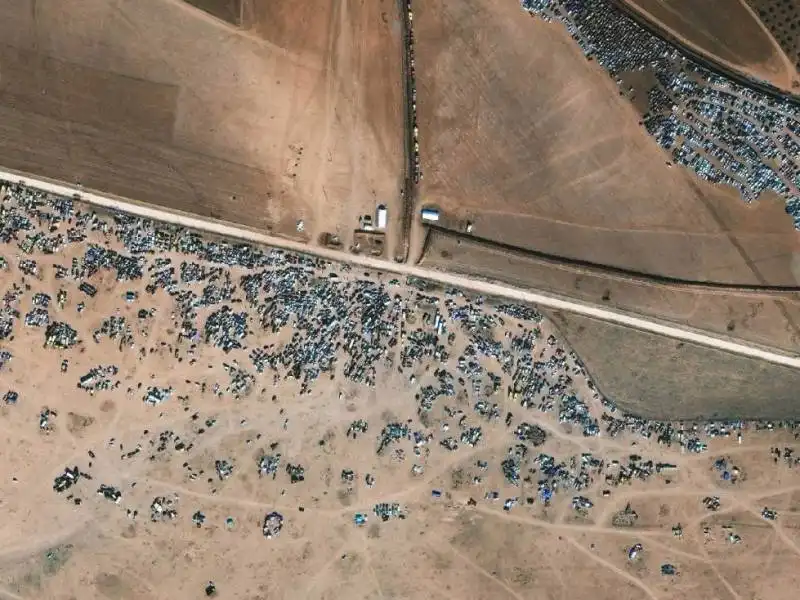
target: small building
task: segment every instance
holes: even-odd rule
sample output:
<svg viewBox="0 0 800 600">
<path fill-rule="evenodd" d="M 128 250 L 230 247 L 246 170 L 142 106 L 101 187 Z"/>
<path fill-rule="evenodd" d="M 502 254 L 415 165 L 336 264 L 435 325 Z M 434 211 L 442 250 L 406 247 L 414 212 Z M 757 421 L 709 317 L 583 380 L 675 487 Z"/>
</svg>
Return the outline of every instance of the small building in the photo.
<svg viewBox="0 0 800 600">
<path fill-rule="evenodd" d="M 359 228 L 363 231 L 371 232 L 375 229 L 371 215 L 367 214 L 368 215 L 362 215 L 359 219 Z"/>
<path fill-rule="evenodd" d="M 421 212 L 421 217 L 423 221 L 428 222 L 438 222 L 440 218 L 439 210 L 432 208 L 423 208 Z"/>
<path fill-rule="evenodd" d="M 93 297 L 96 295 L 97 291 L 96 287 L 92 285 L 87 282 L 82 282 L 79 286 L 79 290 L 91 297 Z"/>
<path fill-rule="evenodd" d="M 94 385 L 96 377 L 94 370 L 82 376 L 81 375 L 78 386 L 80 388 L 86 389 L 90 388 Z"/>
<path fill-rule="evenodd" d="M 387 209 L 385 205 L 381 204 L 382 205 L 378 205 L 376 212 L 376 218 L 375 220 L 377 229 L 381 230 L 385 230 L 387 226 L 388 220 L 388 213 Z"/>
</svg>

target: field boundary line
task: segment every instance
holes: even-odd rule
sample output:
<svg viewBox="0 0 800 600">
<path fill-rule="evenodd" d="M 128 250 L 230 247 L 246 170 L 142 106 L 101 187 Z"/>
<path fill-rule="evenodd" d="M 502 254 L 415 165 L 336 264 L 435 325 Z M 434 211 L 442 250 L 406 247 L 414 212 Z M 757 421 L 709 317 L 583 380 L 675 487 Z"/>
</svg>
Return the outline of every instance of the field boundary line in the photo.
<svg viewBox="0 0 800 600">
<path fill-rule="evenodd" d="M 678 49 L 699 65 L 715 73 L 720 74 L 746 88 L 760 92 L 773 99 L 786 101 L 795 106 L 800 106 L 800 96 L 791 92 L 784 90 L 737 69 L 732 64 L 723 62 L 720 58 L 681 38 L 680 34 L 669 31 L 667 27 L 637 6 L 631 4 L 625 0 L 609 0 L 610 5 L 651 35 Z"/>
<path fill-rule="evenodd" d="M 429 231 L 428 238 L 432 234 L 456 239 L 472 245 L 511 254 L 541 264 L 560 268 L 582 275 L 611 278 L 626 283 L 669 288 L 682 291 L 698 291 L 712 293 L 732 293 L 763 296 L 768 295 L 787 295 L 800 293 L 800 285 L 745 284 L 713 280 L 690 279 L 648 272 L 581 259 L 518 246 L 461 232 L 453 229 L 436 225 L 426 225 Z"/>
<path fill-rule="evenodd" d="M 59 182 L 55 180 L 0 168 L 0 180 L 15 184 L 20 184 L 103 208 L 237 240 L 278 248 L 339 263 L 349 263 L 360 267 L 428 280 L 450 287 L 460 288 L 486 296 L 505 298 L 515 301 L 573 313 L 624 326 L 788 367 L 800 368 L 800 353 L 790 354 L 760 347 L 743 341 L 736 341 L 691 328 L 670 324 L 560 296 L 425 268 L 362 255 L 346 254 L 338 250 L 316 246 L 266 233 L 248 227 L 208 218 L 204 218 L 181 211 L 158 207 L 138 201 Z"/>
</svg>

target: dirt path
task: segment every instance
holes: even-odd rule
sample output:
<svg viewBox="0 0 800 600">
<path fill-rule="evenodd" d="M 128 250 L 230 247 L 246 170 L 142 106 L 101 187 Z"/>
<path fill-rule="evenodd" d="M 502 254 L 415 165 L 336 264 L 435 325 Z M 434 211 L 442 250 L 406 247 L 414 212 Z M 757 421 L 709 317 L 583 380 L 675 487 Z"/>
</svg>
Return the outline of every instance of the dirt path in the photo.
<svg viewBox="0 0 800 600">
<path fill-rule="evenodd" d="M 627 573 L 618 567 L 593 553 L 582 546 L 571 538 L 567 538 L 567 541 L 577 550 L 586 555 L 609 571 L 640 589 L 652 600 L 658 600 L 658 596 L 647 586 L 635 577 Z"/>
<path fill-rule="evenodd" d="M 496 577 L 477 564 L 465 555 L 457 550 L 452 544 L 447 544 L 448 549 L 461 561 L 468 565 L 472 569 L 484 577 L 490 580 L 516 600 L 524 600 L 522 596 L 500 579 Z"/>
<path fill-rule="evenodd" d="M 346 262 L 362 267 L 428 279 L 447 286 L 459 287 L 482 294 L 535 304 L 555 310 L 562 310 L 629 327 L 781 365 L 800 368 L 800 356 L 785 354 L 686 327 L 678 326 L 545 293 L 530 291 L 405 264 L 400 264 L 367 256 L 347 254 L 334 250 L 309 245 L 222 222 L 203 219 L 189 214 L 157 208 L 123 198 L 107 196 L 48 180 L 0 169 L 0 179 L 23 183 L 51 193 L 79 199 L 95 206 L 129 213 L 141 217 L 156 220 L 218 235 L 317 256 L 331 261 Z"/>
</svg>

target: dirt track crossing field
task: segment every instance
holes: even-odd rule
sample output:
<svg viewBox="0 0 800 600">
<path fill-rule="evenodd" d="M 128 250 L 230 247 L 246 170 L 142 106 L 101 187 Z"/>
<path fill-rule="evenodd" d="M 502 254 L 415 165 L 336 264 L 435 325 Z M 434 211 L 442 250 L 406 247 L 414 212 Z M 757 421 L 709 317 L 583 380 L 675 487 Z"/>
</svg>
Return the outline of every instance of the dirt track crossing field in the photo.
<svg viewBox="0 0 800 600">
<path fill-rule="evenodd" d="M 346 246 L 360 214 L 373 214 L 378 203 L 386 204 L 395 217 L 402 181 L 402 115 L 400 77 L 400 41 L 396 7 L 389 0 L 373 3 L 341 2 L 310 6 L 276 1 L 248 3 L 242 9 L 245 21 L 240 29 L 181 0 L 143 0 L 139 2 L 79 0 L 51 3 L 24 0 L 3 4 L 0 12 L 0 164 L 151 202 L 315 242 L 323 231 L 341 234 Z M 202 5 L 229 9 L 238 3 L 206 3 Z M 297 221 L 303 219 L 303 231 L 297 231 Z"/>
<path fill-rule="evenodd" d="M 770 32 L 770 28 L 745 0 L 729 1 L 685 2 L 681 0 L 627 0 L 626 4 L 657 23 L 692 47 L 733 69 L 750 75 L 758 80 L 767 81 L 777 88 L 796 93 L 800 92 L 800 76 L 792 59 L 784 52 L 785 44 L 779 44 Z"/>
<path fill-rule="evenodd" d="M 601 306 L 653 317 L 752 342 L 758 345 L 780 348 L 793 353 L 800 343 L 800 306 L 797 293 L 788 292 L 760 293 L 754 289 L 747 292 L 733 288 L 721 289 L 699 285 L 673 286 L 644 278 L 634 279 L 576 267 L 568 263 L 540 260 L 523 252 L 507 250 L 500 246 L 480 242 L 440 230 L 430 230 L 425 254 L 420 264 L 424 268 L 492 280 L 500 280 L 517 287 L 565 295 Z"/>
<path fill-rule="evenodd" d="M 420 62 L 418 72 L 420 139 L 424 178 L 420 190 L 420 204 L 439 205 L 449 222 L 441 224 L 462 230 L 467 219 L 473 222 L 475 235 L 542 251 L 621 267 L 686 278 L 794 284 L 797 280 L 792 267 L 799 239 L 781 204 L 768 195 L 748 206 L 723 187 L 709 185 L 681 169 L 668 167 L 669 155 L 661 151 L 639 124 L 641 116 L 600 65 L 586 60 L 562 26 L 530 17 L 520 18 L 518 3 L 428 2 L 421 5 L 414 21 Z"/>
<path fill-rule="evenodd" d="M 730 352 L 792 367 L 800 367 L 800 359 L 794 355 L 738 341 L 734 338 L 718 336 L 696 329 L 682 327 L 653 319 L 643 318 L 587 303 L 474 278 L 405 264 L 398 264 L 365 256 L 351 255 L 346 263 L 431 281 L 438 285 L 462 287 L 482 295 L 541 305 L 554 310 L 564 310 L 681 340 L 707 345 Z M 72 198 L 83 198 L 93 206 L 125 213 L 222 236 L 229 239 L 270 245 L 339 262 L 342 257 L 338 251 L 322 248 L 311 248 L 301 243 L 282 239 L 255 231 L 172 211 L 156 209 L 128 199 L 112 197 L 76 189 L 55 182 L 27 177 L 0 169 L 0 176 L 13 183 L 34 185 L 40 190 Z"/>
<path fill-rule="evenodd" d="M 572 272 L 529 272 L 529 265 L 500 253 L 476 253 L 466 239 L 431 247 L 422 264 L 397 263 L 317 245 L 322 233 L 337 233 L 348 247 L 358 216 L 389 206 L 388 257 L 396 256 L 404 170 L 398 5 L 391 0 L 325 0 L 314 4 L 281 0 L 74 0 L 21 0 L 0 8 L 0 181 L 0 236 L 0 436 L 4 449 L 0 486 L 0 600 L 312 599 L 617 600 L 795 600 L 800 579 L 800 435 L 795 398 L 800 376 L 796 297 L 734 297 Z M 528 18 L 515 2 L 433 0 L 414 10 L 423 170 L 420 202 L 442 207 L 446 226 L 462 228 L 468 218 L 486 238 L 677 278 L 783 285 L 800 283 L 797 234 L 768 197 L 748 209 L 667 165 L 636 124 L 635 108 L 618 99 L 613 83 L 580 56 L 563 31 Z"/>
<path fill-rule="evenodd" d="M 699 593 L 712 598 L 732 589 L 748 598 L 768 584 L 771 599 L 792 598 L 799 558 L 795 429 L 758 430 L 757 424 L 712 424 L 695 429 L 632 418 L 601 396 L 551 322 L 530 308 L 483 302 L 452 289 L 413 288 L 376 271 L 365 272 L 289 254 L 268 253 L 258 260 L 274 292 L 266 302 L 243 282 L 261 273 L 175 250 L 139 254 L 144 277 L 122 280 L 112 272 L 128 262 L 96 267 L 98 247 L 126 256 L 142 242 L 128 236 L 152 225 L 70 211 L 68 202 L 50 206 L 17 187 L 4 203 L 10 227 L 20 227 L 27 210 L 40 212 L 31 230 L 18 229 L 24 258 L 14 257 L 15 244 L 2 244 L 2 255 L 13 257 L 0 273 L 4 294 L 3 328 L 12 306 L 21 311 L 3 341 L 3 384 L 19 394 L 2 404 L 4 444 L 17 450 L 6 457 L 1 489 L 7 521 L 0 529 L 0 589 L 10 598 L 156 598 L 201 596 L 210 580 L 222 598 L 500 597 L 669 598 Z M 279 361 L 258 364 L 252 351 L 283 352 L 290 343 L 320 344 L 311 325 L 325 308 L 302 301 L 288 284 L 311 273 L 307 295 L 326 289 L 334 307 L 354 290 L 390 290 L 400 311 L 370 302 L 368 293 L 352 306 L 354 325 L 344 333 L 362 345 L 365 324 L 378 313 L 390 332 L 408 332 L 374 362 L 374 386 L 353 382 L 352 354 L 319 379 L 297 378 Z M 74 325 L 80 341 L 70 350 L 42 346 L 43 329 L 20 321 L 42 305 L 53 320 Z M 225 334 L 207 326 L 221 303 L 245 312 L 248 331 L 228 353 L 217 346 Z M 70 232 L 71 241 L 50 254 L 37 249 L 53 234 Z M 275 512 L 284 519 L 276 537 L 261 534 L 265 516 Z M 413 350 L 425 348 L 443 322 L 445 335 L 436 355 Z M 60 493 L 52 488 L 73 464 L 81 475 Z M 181 248 L 194 238 L 157 228 L 156 242 L 174 236 Z M 99 365 L 117 366 L 87 381 L 81 376 Z M 42 220 L 50 234 L 24 242 Z M 73 276 L 53 276 L 75 257 Z M 530 359 L 535 359 L 535 384 L 525 384 Z M 224 246 L 209 247 L 199 255 L 224 256 Z M 94 285 L 95 296 L 78 290 L 78 282 Z M 764 506 L 777 515 L 777 521 L 762 517 Z M 163 402 L 153 388 L 170 390 Z M 716 496 L 715 511 L 705 507 Z"/>
</svg>

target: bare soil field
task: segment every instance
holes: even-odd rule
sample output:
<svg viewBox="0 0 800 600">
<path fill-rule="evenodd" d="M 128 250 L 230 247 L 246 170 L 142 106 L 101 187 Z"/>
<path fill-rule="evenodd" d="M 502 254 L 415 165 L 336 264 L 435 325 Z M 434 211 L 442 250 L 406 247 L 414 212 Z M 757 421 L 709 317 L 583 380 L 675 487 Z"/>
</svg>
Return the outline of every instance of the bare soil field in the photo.
<svg viewBox="0 0 800 600">
<path fill-rule="evenodd" d="M 752 591 L 748 597 L 770 600 L 792 599 L 797 584 L 800 550 L 794 543 L 800 481 L 794 456 L 796 429 L 757 430 L 755 424 L 685 427 L 626 416 L 602 395 L 554 325 L 529 306 L 495 306 L 454 290 L 438 290 L 283 252 L 229 245 L 187 232 L 112 215 L 97 215 L 64 199 L 53 202 L 17 187 L 0 201 L 5 217 L 0 239 L 0 412 L 3 459 L 0 495 L 6 520 L 0 525 L 0 595 L 17 600 L 202 598 L 273 599 L 463 598 L 649 600 L 671 597 L 725 597 L 731 588 Z M 760 517 L 764 505 L 776 510 L 777 521 Z M 74 334 L 50 331 L 57 322 L 74 328 Z M 602 356 L 620 353 L 610 337 Z M 707 509 L 709 495 L 719 497 L 716 510 Z M 332 364 L 323 364 L 319 355 L 331 352 Z"/>
<path fill-rule="evenodd" d="M 796 390 L 800 384 L 800 371 L 738 356 L 591 319 L 579 315 L 557 312 L 549 315 L 570 345 L 579 355 L 600 390 L 626 410 L 651 418 L 704 419 L 748 418 L 754 415 L 774 419 L 795 419 L 797 414 Z"/>
<path fill-rule="evenodd" d="M 619 277 L 593 274 L 576 268 L 545 263 L 522 254 L 509 252 L 495 246 L 474 242 L 441 232 L 431 232 L 421 264 L 426 267 L 468 274 L 490 280 L 501 280 L 515 285 L 543 290 L 599 304 L 682 324 L 749 341 L 767 347 L 774 347 L 793 352 L 800 343 L 800 296 L 796 294 L 763 294 L 681 288 L 660 284 L 648 284 Z"/>
<path fill-rule="evenodd" d="M 796 69 L 800 70 L 800 4 L 795 0 L 744 0 L 758 15 L 763 23 L 788 57 L 793 62 Z"/>
<path fill-rule="evenodd" d="M 795 92 L 800 91 L 800 79 L 795 61 L 790 60 L 776 41 L 754 11 L 742 0 L 714 0 L 702 2 L 687 2 L 683 0 L 623 0 L 623 2 L 683 41 L 691 48 L 736 70 L 772 84 L 777 88 Z"/>
<path fill-rule="evenodd" d="M 26 0 L 2 4 L 0 15 L 0 165 L 80 184 L 89 188 L 264 229 L 296 238 L 314 240 L 326 229 L 347 239 L 361 214 L 374 214 L 376 204 L 385 203 L 396 217 L 402 173 L 401 43 L 395 7 L 389 3 L 332 3 L 325 7 L 275 1 L 251 2 L 239 10 L 239 2 L 196 2 L 202 11 L 182 0 L 143 0 L 139 2 L 108 2 L 79 0 L 51 3 Z M 297 32 L 281 29 L 279 14 L 308 14 Z M 238 9 L 246 18 L 239 29 L 224 21 L 236 21 Z"/>
<path fill-rule="evenodd" d="M 241 25 L 242 18 L 243 0 L 184 0 L 188 3 L 202 10 L 235 26 Z"/>
<path fill-rule="evenodd" d="M 417 42 L 420 138 L 423 178 L 420 190 L 420 204 L 438 205 L 453 222 L 473 221 L 475 235 L 565 256 L 585 258 L 618 266 L 688 278 L 713 278 L 729 281 L 798 282 L 798 275 L 792 266 L 799 239 L 781 205 L 766 197 L 749 207 L 732 191 L 703 183 L 683 170 L 666 165 L 668 158 L 638 125 L 637 108 L 620 95 L 614 81 L 596 64 L 587 60 L 562 26 L 527 17 L 520 19 L 518 3 L 475 0 L 459 3 L 438 0 L 420 5 L 413 16 Z"/>
</svg>

